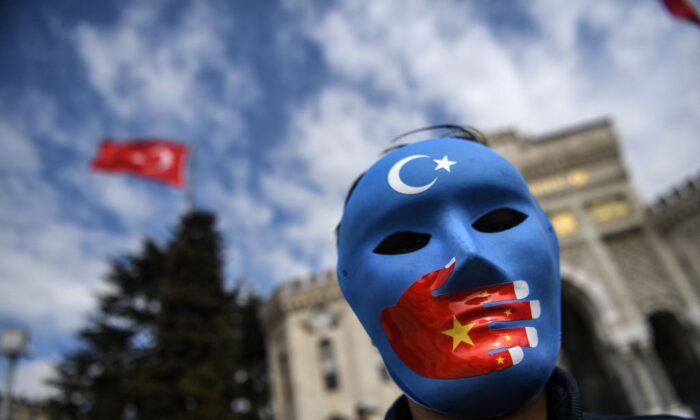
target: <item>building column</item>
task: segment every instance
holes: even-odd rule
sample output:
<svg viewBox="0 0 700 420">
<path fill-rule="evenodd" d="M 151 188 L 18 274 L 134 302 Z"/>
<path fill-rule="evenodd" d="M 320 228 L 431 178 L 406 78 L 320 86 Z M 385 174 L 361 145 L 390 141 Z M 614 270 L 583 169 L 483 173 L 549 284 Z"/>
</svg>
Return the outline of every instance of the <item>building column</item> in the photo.
<svg viewBox="0 0 700 420">
<path fill-rule="evenodd" d="M 599 265 L 601 275 L 600 279 L 613 298 L 614 304 L 617 304 L 622 317 L 618 322 L 625 324 L 632 322 L 636 323 L 638 319 L 641 319 L 641 315 L 638 309 L 628 295 L 626 288 L 627 283 L 619 271 L 617 266 L 605 244 L 600 233 L 594 224 L 589 219 L 583 203 L 579 201 L 573 208 L 577 218 L 581 225 L 581 233 L 586 243 L 589 247 L 595 260 Z"/>
</svg>

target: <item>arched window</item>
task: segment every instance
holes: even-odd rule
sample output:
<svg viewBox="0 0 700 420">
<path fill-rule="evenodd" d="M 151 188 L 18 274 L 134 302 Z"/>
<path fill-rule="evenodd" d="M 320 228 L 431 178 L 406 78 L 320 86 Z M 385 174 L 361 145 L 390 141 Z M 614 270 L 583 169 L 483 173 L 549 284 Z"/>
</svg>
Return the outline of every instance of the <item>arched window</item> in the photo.
<svg viewBox="0 0 700 420">
<path fill-rule="evenodd" d="M 286 353 L 282 352 L 278 354 L 278 361 L 281 378 L 282 386 L 282 397 L 284 403 L 286 407 L 286 412 L 288 412 L 292 409 L 291 406 L 293 399 L 293 389 L 291 379 L 291 373 L 289 363 L 289 359 Z"/>
<path fill-rule="evenodd" d="M 319 343 L 319 350 L 321 367 L 325 388 L 330 391 L 338 390 L 340 384 L 339 381 L 339 375 L 337 363 L 332 342 L 329 338 L 324 338 Z"/>
<path fill-rule="evenodd" d="M 692 408 L 696 416 L 700 416 L 700 364 L 691 337 L 692 332 L 678 321 L 675 315 L 669 312 L 658 312 L 651 315 L 649 319 L 653 333 L 655 350 L 664 367 L 681 402 Z"/>
</svg>

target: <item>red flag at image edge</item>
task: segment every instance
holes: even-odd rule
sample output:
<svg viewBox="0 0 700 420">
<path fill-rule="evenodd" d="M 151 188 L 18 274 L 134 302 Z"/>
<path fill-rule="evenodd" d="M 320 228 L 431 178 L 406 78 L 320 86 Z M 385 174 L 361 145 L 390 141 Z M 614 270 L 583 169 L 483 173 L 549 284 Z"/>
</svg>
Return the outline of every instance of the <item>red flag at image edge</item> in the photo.
<svg viewBox="0 0 700 420">
<path fill-rule="evenodd" d="M 695 8 L 692 3 L 688 0 L 662 0 L 662 2 L 665 6 L 669 13 L 673 16 L 680 19 L 684 19 L 694 23 L 700 26 L 700 16 Z"/>
<path fill-rule="evenodd" d="M 127 173 L 164 183 L 174 187 L 183 187 L 185 183 L 185 168 L 190 150 L 189 146 L 179 143 L 158 139 L 145 139 L 131 140 L 119 143 L 109 139 L 101 141 L 97 156 L 91 161 L 91 169 L 97 171 Z"/>
</svg>

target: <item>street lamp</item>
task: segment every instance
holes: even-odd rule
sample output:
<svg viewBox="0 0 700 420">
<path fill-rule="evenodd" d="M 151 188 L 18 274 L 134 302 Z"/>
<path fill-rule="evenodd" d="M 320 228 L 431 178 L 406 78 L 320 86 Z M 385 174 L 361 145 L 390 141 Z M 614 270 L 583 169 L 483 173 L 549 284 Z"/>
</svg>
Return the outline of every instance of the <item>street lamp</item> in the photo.
<svg viewBox="0 0 700 420">
<path fill-rule="evenodd" d="M 8 420 L 10 411 L 12 384 L 17 361 L 27 350 L 28 335 L 26 331 L 22 329 L 6 329 L 0 336 L 0 351 L 8 359 L 8 364 L 6 374 L 4 392 L 2 403 L 2 407 L 0 411 L 0 420 Z"/>
</svg>

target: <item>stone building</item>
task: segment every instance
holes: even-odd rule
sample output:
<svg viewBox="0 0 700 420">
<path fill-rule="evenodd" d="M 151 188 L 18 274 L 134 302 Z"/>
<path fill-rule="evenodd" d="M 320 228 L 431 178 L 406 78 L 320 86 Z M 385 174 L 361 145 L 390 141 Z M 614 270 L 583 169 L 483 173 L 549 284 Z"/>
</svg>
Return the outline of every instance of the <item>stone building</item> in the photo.
<svg viewBox="0 0 700 420">
<path fill-rule="evenodd" d="M 525 138 L 513 130 L 489 135 L 489 145 L 517 165 L 552 221 L 560 237 L 563 290 L 563 337 L 560 363 L 575 375 L 581 389 L 584 409 L 605 413 L 700 412 L 699 363 L 700 345 L 700 179 L 694 179 L 648 208 L 642 204 L 630 183 L 610 120 L 600 120 L 537 138 Z M 374 411 L 379 419 L 400 391 L 391 382 L 374 347 L 341 295 L 333 271 L 281 286 L 260 312 L 268 329 L 267 339 L 274 411 L 278 419 L 301 420 L 356 419 L 358 410 Z"/>
</svg>

